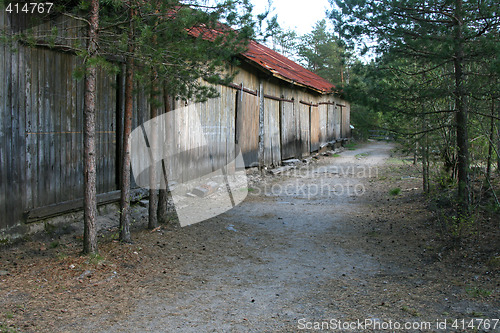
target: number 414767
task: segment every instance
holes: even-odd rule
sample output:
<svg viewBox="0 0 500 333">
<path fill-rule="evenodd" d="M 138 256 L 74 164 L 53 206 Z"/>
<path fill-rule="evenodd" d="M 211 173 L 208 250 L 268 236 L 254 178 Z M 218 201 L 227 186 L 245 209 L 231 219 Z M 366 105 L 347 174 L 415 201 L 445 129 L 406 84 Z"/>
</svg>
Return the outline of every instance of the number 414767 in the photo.
<svg viewBox="0 0 500 333">
<path fill-rule="evenodd" d="M 44 2 L 38 3 L 32 2 L 30 3 L 9 3 L 5 9 L 5 11 L 12 14 L 13 13 L 17 14 L 21 13 L 32 14 L 49 14 L 54 4 L 50 2 Z"/>
</svg>

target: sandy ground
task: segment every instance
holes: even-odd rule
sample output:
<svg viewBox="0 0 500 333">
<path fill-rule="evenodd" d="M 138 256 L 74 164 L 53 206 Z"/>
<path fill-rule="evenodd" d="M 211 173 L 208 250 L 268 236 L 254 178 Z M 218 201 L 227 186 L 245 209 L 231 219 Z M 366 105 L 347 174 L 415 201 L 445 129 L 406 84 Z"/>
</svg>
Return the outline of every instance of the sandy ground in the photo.
<svg viewBox="0 0 500 333">
<path fill-rule="evenodd" d="M 498 255 L 498 243 L 476 258 L 471 258 L 461 249 L 450 248 L 439 234 L 419 189 L 418 169 L 400 158 L 392 157 L 394 147 L 390 144 L 373 142 L 334 156 L 322 156 L 308 164 L 275 176 L 250 174 L 250 193 L 242 204 L 218 217 L 183 228 L 174 222 L 154 232 L 143 230 L 144 209 L 138 211 L 134 244 L 122 245 L 111 240 L 116 230 L 108 225 L 117 220 L 107 216 L 108 224 L 102 234 L 100 257 L 90 258 L 78 256 L 79 242 L 67 235 L 23 243 L 0 250 L 0 261 L 4 273 L 0 278 L 0 331 L 41 332 L 292 332 L 315 331 L 356 332 L 500 332 L 500 293 L 498 268 L 486 264 Z M 388 191 L 395 187 L 401 188 L 401 194 L 392 197 Z"/>
</svg>

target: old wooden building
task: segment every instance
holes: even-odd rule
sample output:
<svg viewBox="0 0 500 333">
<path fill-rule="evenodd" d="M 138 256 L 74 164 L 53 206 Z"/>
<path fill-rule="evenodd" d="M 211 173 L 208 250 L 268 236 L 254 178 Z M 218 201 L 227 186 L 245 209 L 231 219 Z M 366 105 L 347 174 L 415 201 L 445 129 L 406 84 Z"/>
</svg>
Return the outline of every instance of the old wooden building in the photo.
<svg viewBox="0 0 500 333">
<path fill-rule="evenodd" d="M 17 44 L 12 45 L 0 44 L 0 239 L 26 232 L 31 223 L 78 210 L 82 207 L 83 185 L 83 82 L 74 78 L 73 73 L 83 60 L 61 47 L 57 49 Z M 199 135 L 208 137 L 219 165 L 234 157 L 234 150 L 225 148 L 237 143 L 243 152 L 246 166 L 266 165 L 279 166 L 283 160 L 308 156 L 327 143 L 350 137 L 349 104 L 334 95 L 333 85 L 287 58 L 256 42 L 251 42 L 246 52 L 240 55 L 241 65 L 230 70 L 239 71 L 231 85 L 217 87 L 220 97 L 198 106 L 203 133 L 169 131 L 161 140 L 174 140 L 186 142 Z M 119 168 L 124 92 L 123 75 L 111 75 L 100 69 L 98 73 L 97 154 L 99 204 L 108 204 L 119 198 Z M 50 29 L 49 24 L 56 24 L 66 37 L 78 38 L 82 31 L 78 27 L 81 22 L 55 19 L 34 29 Z M 134 127 L 148 120 L 149 104 L 145 94 L 137 93 L 134 104 Z M 0 13 L 0 29 L 16 29 L 5 13 Z M 185 106 L 185 102 L 177 101 L 175 107 Z M 259 155 L 259 140 L 264 142 Z"/>
</svg>

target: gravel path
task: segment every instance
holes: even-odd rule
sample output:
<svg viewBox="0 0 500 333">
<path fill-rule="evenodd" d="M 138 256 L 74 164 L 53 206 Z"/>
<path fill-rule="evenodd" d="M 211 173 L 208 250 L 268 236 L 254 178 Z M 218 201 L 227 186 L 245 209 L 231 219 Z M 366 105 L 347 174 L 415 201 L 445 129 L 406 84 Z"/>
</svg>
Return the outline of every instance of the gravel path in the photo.
<svg viewBox="0 0 500 333">
<path fill-rule="evenodd" d="M 407 322 L 418 326 L 421 321 L 432 321 L 432 327 L 437 328 L 436 320 L 447 318 L 446 295 L 438 296 L 443 303 L 424 315 L 417 310 L 433 301 L 432 297 L 421 299 L 412 295 L 419 287 L 433 282 L 414 277 L 415 269 L 404 262 L 394 262 L 370 252 L 359 243 L 366 240 L 359 235 L 364 231 L 352 220 L 366 210 L 365 195 L 371 190 L 369 181 L 378 178 L 378 168 L 388 159 L 393 146 L 385 143 L 373 143 L 353 151 L 345 150 L 340 157 L 332 158 L 288 172 L 256 187 L 243 204 L 220 217 L 182 230 L 181 242 L 189 241 L 178 277 L 180 283 L 163 293 L 142 299 L 127 320 L 106 330 L 112 332 L 293 332 L 311 328 L 334 329 L 339 322 L 367 321 L 368 326 L 358 326 L 353 331 L 378 331 L 374 325 L 387 325 L 392 321 Z M 193 249 L 206 249 L 202 255 L 192 255 Z M 380 326 L 380 331 L 391 332 Z"/>
<path fill-rule="evenodd" d="M 393 157 L 393 144 L 373 142 L 332 156 L 324 156 L 278 175 L 250 174 L 249 195 L 242 204 L 218 217 L 182 228 L 173 223 L 153 232 L 145 230 L 144 208 L 137 210 L 133 244 L 122 244 L 110 240 L 116 230 L 117 216 L 114 212 L 100 219 L 107 222 L 98 258 L 79 257 L 81 245 L 77 237 L 62 237 L 24 243 L 0 253 L 0 261 L 8 267 L 7 275 L 0 277 L 0 332 L 7 327 L 15 327 L 20 332 L 399 332 L 500 332 L 500 323 L 493 329 L 494 319 L 500 317 L 500 282 L 496 271 L 487 265 L 490 257 L 464 259 L 468 252 L 447 248 L 437 229 L 420 193 L 419 170 L 400 156 Z M 492 247 L 489 255 L 498 255 L 498 244 L 483 242 Z M 489 320 L 490 327 L 478 327 L 480 320 Z M 402 191 L 394 197 L 388 191 L 396 187 Z"/>
</svg>

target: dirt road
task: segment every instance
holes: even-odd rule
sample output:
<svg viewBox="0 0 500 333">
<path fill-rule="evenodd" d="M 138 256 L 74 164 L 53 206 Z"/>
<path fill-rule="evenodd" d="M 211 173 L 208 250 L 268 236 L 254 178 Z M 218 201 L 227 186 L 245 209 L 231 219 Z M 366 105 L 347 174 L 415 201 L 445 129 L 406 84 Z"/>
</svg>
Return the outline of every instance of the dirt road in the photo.
<svg viewBox="0 0 500 333">
<path fill-rule="evenodd" d="M 249 194 L 243 204 L 216 218 L 183 228 L 171 225 L 158 232 L 140 232 L 135 235 L 136 244 L 120 246 L 114 242 L 105 247 L 105 268 L 95 268 L 94 276 L 69 289 L 93 300 L 76 302 L 73 294 L 53 302 L 67 302 L 66 307 L 73 317 L 47 310 L 47 320 L 61 332 L 292 332 L 315 331 L 356 332 L 392 332 L 411 324 L 405 332 L 471 332 L 459 320 L 469 323 L 474 318 L 495 319 L 500 317 L 498 277 L 485 266 L 473 267 L 450 266 L 442 257 L 445 251 L 434 238 L 429 214 L 423 207 L 419 188 L 418 170 L 396 158 L 390 158 L 393 146 L 386 143 L 372 143 L 353 150 L 346 150 L 338 156 L 329 156 L 276 176 L 254 177 Z M 500 322 L 494 330 L 492 321 L 489 329 L 478 327 L 477 331 L 500 332 Z M 402 193 L 392 197 L 388 191 L 397 185 Z M 42 331 L 50 328 L 36 321 L 32 324 Z M 112 273 L 113 279 L 104 279 Z"/>
</svg>

